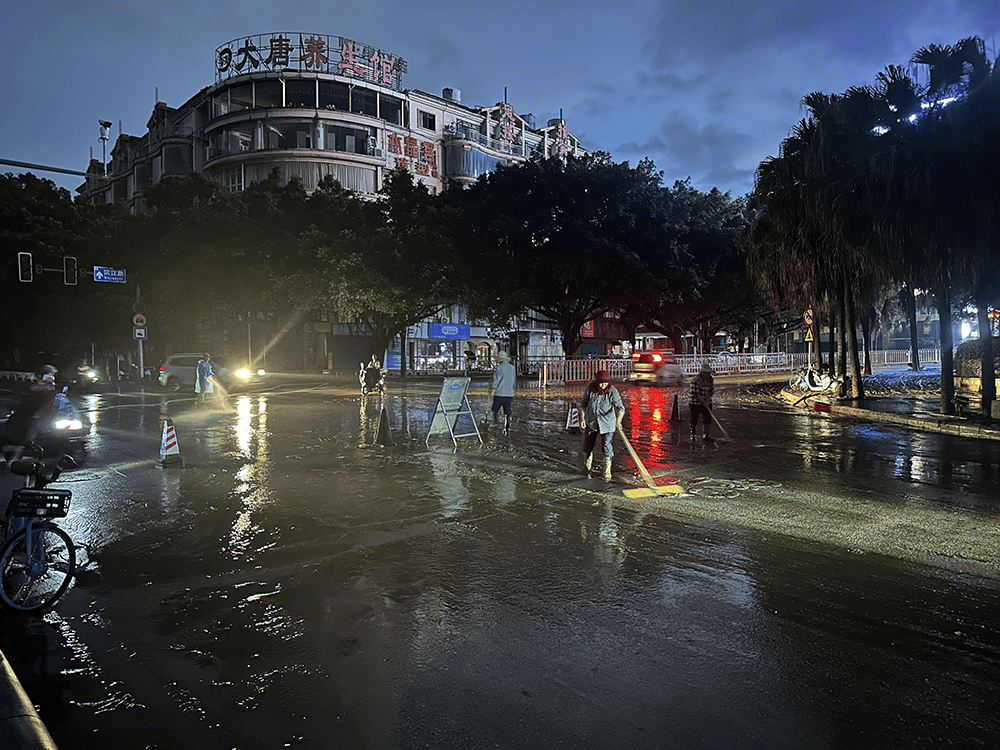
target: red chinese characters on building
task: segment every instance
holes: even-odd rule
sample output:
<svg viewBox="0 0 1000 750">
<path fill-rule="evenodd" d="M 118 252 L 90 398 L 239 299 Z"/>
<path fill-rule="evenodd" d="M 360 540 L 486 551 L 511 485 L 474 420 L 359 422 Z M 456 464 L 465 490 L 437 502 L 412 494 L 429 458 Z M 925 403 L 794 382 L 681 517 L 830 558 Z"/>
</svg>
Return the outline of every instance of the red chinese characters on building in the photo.
<svg viewBox="0 0 1000 750">
<path fill-rule="evenodd" d="M 300 58 L 306 68 L 321 68 L 326 66 L 329 62 L 329 57 L 327 53 L 327 48 L 325 40 L 314 36 L 311 36 L 299 42 L 302 49 Z"/>
<path fill-rule="evenodd" d="M 427 141 L 418 141 L 415 137 L 389 133 L 387 137 L 388 151 L 393 154 L 400 154 L 394 160 L 394 166 L 403 168 L 425 176 L 438 177 L 438 172 L 435 143 Z"/>
<path fill-rule="evenodd" d="M 355 49 L 355 42 L 343 42 L 341 49 L 341 61 L 338 65 L 338 70 L 346 74 L 364 78 L 364 70 L 360 61 L 359 54 Z"/>
<path fill-rule="evenodd" d="M 392 85 L 393 81 L 393 74 L 395 62 L 392 57 L 379 51 L 375 51 L 370 58 L 372 65 L 372 78 L 376 83 L 388 85 Z"/>
<path fill-rule="evenodd" d="M 495 136 L 498 140 L 509 143 L 514 140 L 515 134 L 516 122 L 512 106 L 508 103 L 504 103 L 501 108 L 499 121 L 495 131 Z"/>
</svg>

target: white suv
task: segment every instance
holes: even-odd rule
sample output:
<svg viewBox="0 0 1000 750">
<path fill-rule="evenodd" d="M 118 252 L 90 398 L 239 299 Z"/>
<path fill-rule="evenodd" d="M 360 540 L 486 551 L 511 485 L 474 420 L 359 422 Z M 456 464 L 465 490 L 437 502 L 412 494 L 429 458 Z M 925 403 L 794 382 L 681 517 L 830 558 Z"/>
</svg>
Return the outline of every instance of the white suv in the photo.
<svg viewBox="0 0 1000 750">
<path fill-rule="evenodd" d="M 169 355 L 159 369 L 159 381 L 161 385 L 172 391 L 189 390 L 194 388 L 197 376 L 197 366 L 203 357 L 203 353 L 179 353 Z M 219 378 L 224 380 L 228 371 L 213 360 L 212 365 L 213 373 Z"/>
<path fill-rule="evenodd" d="M 203 353 L 179 353 L 169 355 L 159 369 L 159 384 L 172 391 L 193 390 L 197 376 L 197 366 L 203 357 Z M 230 389 L 235 385 L 260 382 L 265 374 L 263 370 L 258 370 L 254 373 L 246 368 L 231 369 L 221 364 L 214 359 L 210 359 L 214 375 L 224 388 Z"/>
</svg>

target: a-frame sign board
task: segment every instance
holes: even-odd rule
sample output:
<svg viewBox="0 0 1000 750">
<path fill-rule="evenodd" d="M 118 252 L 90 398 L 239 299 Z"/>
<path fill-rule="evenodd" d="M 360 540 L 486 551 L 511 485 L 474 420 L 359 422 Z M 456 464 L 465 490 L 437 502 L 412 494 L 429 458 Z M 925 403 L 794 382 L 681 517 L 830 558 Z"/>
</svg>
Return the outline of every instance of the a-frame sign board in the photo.
<svg viewBox="0 0 1000 750">
<path fill-rule="evenodd" d="M 477 437 L 482 444 L 482 438 L 467 397 L 467 391 L 472 378 L 465 377 L 452 377 L 444 380 L 425 440 L 425 445 L 429 445 L 430 435 L 447 433 L 457 448 L 457 439 L 465 437 Z M 474 432 L 455 433 L 456 426 L 461 416 L 467 416 Z"/>
</svg>

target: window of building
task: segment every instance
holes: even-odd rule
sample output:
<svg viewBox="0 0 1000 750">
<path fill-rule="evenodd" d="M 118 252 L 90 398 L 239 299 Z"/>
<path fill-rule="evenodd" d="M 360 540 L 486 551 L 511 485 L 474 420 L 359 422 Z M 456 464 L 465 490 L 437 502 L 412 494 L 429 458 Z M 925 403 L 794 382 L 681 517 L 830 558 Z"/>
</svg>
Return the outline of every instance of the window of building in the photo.
<svg viewBox="0 0 1000 750">
<path fill-rule="evenodd" d="M 220 177 L 220 183 L 224 191 L 230 193 L 242 192 L 244 189 L 243 165 L 237 165 L 224 170 Z"/>
<path fill-rule="evenodd" d="M 351 107 L 350 111 L 356 113 L 373 117 L 377 117 L 378 113 L 378 97 L 377 92 L 358 86 L 353 86 L 351 92 Z"/>
<path fill-rule="evenodd" d="M 363 128 L 356 128 L 340 125 L 327 125 L 325 136 L 325 149 L 360 154 L 370 154 L 368 143 L 369 138 L 373 136 L 372 132 Z"/>
<path fill-rule="evenodd" d="M 348 84 L 331 81 L 319 81 L 319 94 L 320 108 L 330 110 L 334 110 L 349 111 L 350 97 L 350 92 Z"/>
<path fill-rule="evenodd" d="M 213 98 L 213 115 L 217 117 L 233 112 L 253 108 L 253 85 L 248 83 L 230 87 L 218 93 Z"/>
<path fill-rule="evenodd" d="M 382 94 L 379 94 L 379 114 L 382 119 L 396 125 L 402 125 L 402 100 Z"/>
<path fill-rule="evenodd" d="M 275 80 L 268 80 L 255 82 L 255 106 L 258 108 L 274 108 L 282 106 L 282 86 L 281 81 Z"/>
<path fill-rule="evenodd" d="M 285 82 L 285 107 L 307 108 L 312 109 L 316 108 L 316 80 L 289 80 Z"/>
<path fill-rule="evenodd" d="M 163 148 L 163 169 L 165 174 L 172 174 L 191 172 L 190 155 L 189 148 L 178 145 L 168 145 Z"/>
<path fill-rule="evenodd" d="M 252 150 L 254 125 L 249 122 L 229 127 L 217 132 L 211 136 L 209 151 L 209 158 L 248 152 Z"/>
<path fill-rule="evenodd" d="M 498 166 L 508 164 L 507 160 L 494 157 L 479 150 L 462 144 L 446 145 L 443 151 L 443 175 L 451 177 L 477 178 L 482 175 L 496 170 Z"/>
<path fill-rule="evenodd" d="M 433 113 L 429 113 L 418 109 L 418 124 L 420 128 L 431 130 L 436 130 L 436 117 Z"/>
<path fill-rule="evenodd" d="M 312 148 L 312 128 L 308 122 L 285 122 L 266 122 L 264 136 L 267 149 L 276 149 Z"/>
</svg>

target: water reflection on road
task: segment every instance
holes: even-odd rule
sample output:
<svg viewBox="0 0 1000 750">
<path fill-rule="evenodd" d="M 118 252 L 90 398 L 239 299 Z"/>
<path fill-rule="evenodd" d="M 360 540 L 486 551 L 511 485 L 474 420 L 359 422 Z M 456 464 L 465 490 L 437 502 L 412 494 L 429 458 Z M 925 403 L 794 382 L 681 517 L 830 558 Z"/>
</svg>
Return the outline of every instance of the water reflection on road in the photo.
<svg viewBox="0 0 1000 750">
<path fill-rule="evenodd" d="M 389 747 L 760 747 L 989 745 L 1000 738 L 1000 724 L 991 707 L 998 700 L 1000 578 L 915 563 L 893 547 L 906 541 L 901 523 L 881 553 L 862 538 L 841 544 L 837 529 L 871 527 L 894 512 L 961 518 L 963 535 L 996 516 L 988 494 L 997 453 L 978 451 L 960 468 L 953 445 L 723 400 L 716 412 L 732 439 L 713 444 L 687 436 L 688 424 L 673 422 L 675 390 L 625 388 L 629 437 L 658 481 L 680 481 L 693 491 L 682 498 L 626 499 L 619 490 L 638 481 L 630 457 L 618 447 L 615 486 L 581 475 L 578 436 L 565 431 L 566 410 L 578 389 L 518 394 L 511 437 L 487 430 L 484 444 L 438 438 L 423 446 L 436 391 L 414 385 L 379 400 L 336 388 L 234 396 L 228 409 L 196 409 L 190 401 L 168 401 L 186 464 L 181 470 L 155 467 L 160 403 L 101 412 L 101 445 L 74 492 L 80 513 L 66 522 L 93 547 L 98 563 L 35 632 L 45 632 L 23 678 L 62 747 L 126 747 L 137 738 L 159 747 Z M 392 430 L 392 446 L 376 441 L 383 405 Z M 807 508 L 828 508 L 826 524 L 804 525 Z M 1 632 L 5 652 L 14 633 L 9 622 Z M 764 525 L 774 517 L 787 526 L 785 534 Z M 476 391 L 472 407 L 482 414 L 485 397 Z M 944 463 L 952 462 L 951 481 L 940 478 Z"/>
</svg>

